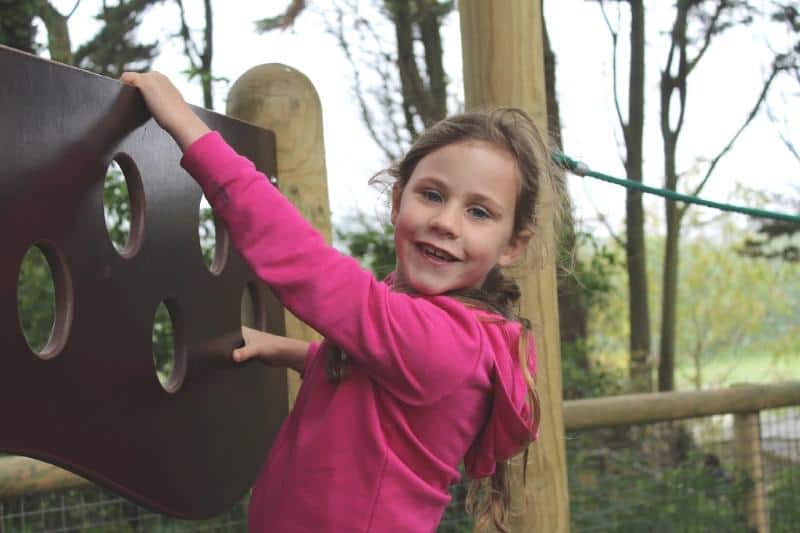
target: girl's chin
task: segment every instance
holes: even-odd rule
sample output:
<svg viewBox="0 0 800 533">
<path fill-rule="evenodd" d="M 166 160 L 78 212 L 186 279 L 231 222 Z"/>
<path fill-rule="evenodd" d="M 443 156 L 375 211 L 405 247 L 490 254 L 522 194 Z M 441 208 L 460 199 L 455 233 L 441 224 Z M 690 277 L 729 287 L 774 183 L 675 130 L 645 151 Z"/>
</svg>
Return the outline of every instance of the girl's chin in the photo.
<svg viewBox="0 0 800 533">
<path fill-rule="evenodd" d="M 446 280 L 430 279 L 426 279 L 423 277 L 412 277 L 410 279 L 406 277 L 403 286 L 415 293 L 427 296 L 434 296 L 456 289 Z"/>
</svg>

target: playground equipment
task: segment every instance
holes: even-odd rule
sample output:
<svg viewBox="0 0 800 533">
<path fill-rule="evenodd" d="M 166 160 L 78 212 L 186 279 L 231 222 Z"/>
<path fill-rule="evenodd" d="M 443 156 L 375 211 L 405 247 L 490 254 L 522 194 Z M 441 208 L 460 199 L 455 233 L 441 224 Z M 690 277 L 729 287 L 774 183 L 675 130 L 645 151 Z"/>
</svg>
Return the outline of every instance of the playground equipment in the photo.
<svg viewBox="0 0 800 533">
<path fill-rule="evenodd" d="M 532 115 L 541 129 L 546 130 L 546 121 L 542 45 L 541 5 L 527 0 L 509 0 L 501 2 L 486 2 L 482 0 L 460 0 L 459 7 L 461 21 L 464 64 L 465 93 L 467 108 L 509 105 L 520 107 Z M 565 531 L 569 530 L 563 426 L 554 258 L 550 256 L 543 262 L 528 258 L 519 275 L 525 295 L 522 304 L 522 314 L 535 319 L 539 362 L 539 391 L 543 406 L 540 439 L 532 449 L 527 470 L 530 478 L 523 487 L 521 475 L 525 468 L 520 464 L 514 467 L 516 507 L 526 510 L 513 518 L 512 531 Z M 319 103 L 307 79 L 286 67 L 271 65 L 254 69 L 238 80 L 229 95 L 228 114 L 258 125 L 268 125 L 274 132 L 281 189 L 316 227 L 329 235 Z M 128 133 L 156 129 L 152 123 L 148 126 L 144 113 L 134 94 L 124 92 L 115 81 L 102 80 L 107 94 L 83 109 L 97 115 L 97 110 L 130 104 L 140 108 L 129 130 L 102 122 L 85 122 L 73 127 L 71 139 L 101 138 L 109 150 Z M 155 403 L 170 401 L 190 392 L 197 403 L 206 409 L 219 408 L 215 413 L 226 413 L 225 408 L 201 399 L 201 391 L 208 391 L 211 383 L 223 378 L 212 377 L 211 362 L 217 360 L 211 347 L 186 344 L 187 348 L 201 349 L 197 355 L 187 355 L 187 371 L 182 387 L 170 396 L 160 389 L 157 380 L 150 385 Z M 208 516 L 222 507 L 220 500 L 202 510 L 197 502 L 188 502 L 188 493 L 197 478 L 183 476 L 191 463 L 188 457 L 180 457 L 179 467 L 171 466 L 169 472 L 175 476 L 164 489 L 178 492 L 170 496 L 182 510 L 182 516 Z M 286 409 L 286 374 L 264 373 L 261 379 L 267 380 L 266 394 L 248 381 L 255 399 L 246 409 L 235 414 L 241 420 L 257 420 L 256 412 L 263 414 L 265 397 L 280 403 L 271 412 L 280 418 Z M 66 376 L 55 373 L 48 379 L 50 383 L 63 382 L 37 399 L 31 392 L 22 397 L 0 390 L 0 402 L 19 402 L 21 398 L 33 399 L 36 413 L 48 413 L 47 408 L 63 395 L 75 391 L 76 369 Z M 194 460 L 209 460 L 209 474 L 216 475 L 221 470 L 230 477 L 228 460 L 246 462 L 246 451 L 240 455 L 239 446 L 229 447 L 203 443 L 200 434 L 187 443 L 204 449 L 208 455 L 195 455 Z M 0 308 L 0 324 L 13 314 L 14 291 L 15 273 L 7 274 L 4 260 L 0 270 L 0 295 L 8 295 Z M 121 367 L 104 359 L 99 361 L 102 377 L 114 370 L 117 381 L 100 381 L 98 387 L 109 393 L 126 394 L 118 375 L 124 374 Z M 232 293 L 220 298 L 219 310 L 225 309 L 239 319 L 235 306 L 248 275 L 244 273 L 229 287 Z M 227 321 L 217 329 L 204 331 L 220 332 L 213 345 L 228 352 L 238 339 L 233 333 L 234 329 Z M 67 360 L 64 353 L 50 360 L 43 360 L 27 352 L 26 369 L 28 382 L 35 379 L 30 373 L 49 364 Z M 291 336 L 306 338 L 314 336 L 310 329 L 287 315 L 285 319 L 285 333 Z M 241 152 L 251 158 L 255 155 L 227 135 L 222 117 L 203 114 Z M 26 453 L 67 466 L 52 452 L 58 445 L 54 443 L 45 449 Z M 242 494 L 238 485 L 223 494 L 222 487 L 205 487 L 208 491 L 219 490 L 220 499 L 229 503 L 234 493 Z M 282 328 L 281 318 L 267 312 L 267 324 L 277 332 Z M 165 296 L 152 294 L 146 321 L 151 320 L 156 306 Z M 127 410 L 159 407 L 138 400 L 136 405 L 119 403 Z M 142 376 L 146 372 L 153 374 L 151 361 L 144 360 L 136 367 Z M 224 479 L 232 486 L 246 477 L 255 475 L 255 467 L 252 472 Z M 78 322 L 77 314 L 73 314 L 73 329 L 79 324 L 87 333 L 92 331 L 91 322 Z M 236 371 L 221 364 L 218 368 L 233 382 Z M 553 244 L 552 228 L 544 228 L 542 242 Z M 75 94 L 59 96 L 66 105 L 74 105 Z M 159 259 L 153 258 L 154 263 L 145 265 L 147 271 L 155 275 Z M 170 443 L 169 451 L 188 453 L 186 447 Z M 37 115 L 40 125 L 51 123 L 45 112 Z M 549 190 L 542 192 L 542 209 L 547 209 Z M 196 217 L 196 198 L 185 215 Z M 231 427 L 236 421 L 219 420 L 220 427 Z M 265 433 L 275 427 L 271 418 L 265 422 Z M 288 379 L 289 397 L 298 384 Z M 258 167 L 271 170 L 265 161 L 255 160 Z M 0 450 L 15 451 L 3 443 L 0 431 Z M 0 357 L 9 349 L 0 340 Z M 157 502 L 144 500 L 139 493 L 138 501 L 153 506 Z M 107 238 L 100 229 L 94 228 L 97 238 Z M 16 347 L 27 351 L 17 334 Z M 70 427 L 59 421 L 56 425 L 63 432 Z M 22 122 L 22 112 L 14 114 L 14 122 Z M 0 140 L 17 135 L 6 130 Z M 240 428 L 260 434 L 260 427 Z M 112 275 L 121 275 L 124 269 L 112 268 Z M 12 379 L 0 377 L 0 388 Z M 25 246 L 19 244 L 18 257 L 25 253 Z M 36 427 L 37 434 L 46 435 L 48 430 Z M 99 410 L 111 413 L 109 406 L 103 404 Z M 1 195 L 0 208 L 9 203 Z M 235 438 L 239 434 L 229 433 L 222 438 Z M 188 239 L 197 239 L 187 231 L 183 235 Z M 188 191 L 199 199 L 199 190 Z M 4 87 L 1 91 L 4 99 L 9 90 Z M 106 252 L 115 254 L 109 242 Z M 106 165 L 113 155 L 105 153 Z M 81 142 L 82 150 L 89 150 L 85 142 Z M 128 305 L 117 298 L 117 306 Z M 148 328 L 146 351 L 150 349 Z M 142 448 L 146 447 L 147 439 L 143 436 Z M 93 205 L 96 212 L 98 201 L 95 197 Z M 49 415 L 48 420 L 56 420 L 56 415 Z M 203 494 L 212 500 L 215 494 Z M 75 447 L 81 443 L 73 437 Z M 192 260 L 181 256 L 181 262 Z M 49 94 L 60 90 L 52 87 Z M 197 253 L 195 245 L 189 253 Z M 172 178 L 170 188 L 177 182 Z M 35 427 L 37 421 L 27 423 Z M 175 158 L 169 164 L 174 167 Z M 83 406 L 95 405 L 87 402 Z M 269 441 L 265 438 L 259 444 Z"/>
<path fill-rule="evenodd" d="M 5 429 L 0 431 L 0 451 L 38 458 L 61 466 L 103 484 L 155 510 L 186 518 L 210 517 L 232 506 L 249 488 L 289 405 L 285 373 L 255 364 L 236 366 L 229 356 L 240 340 L 242 294 L 254 301 L 254 325 L 280 334 L 284 331 L 283 310 L 265 287 L 259 283 L 218 227 L 215 260 L 210 269 L 203 262 L 197 234 L 201 190 L 179 166 L 180 150 L 150 117 L 138 92 L 112 80 L 4 48 L 0 52 L 0 70 L 6 73 L 0 98 L 3 127 L 0 133 L 0 249 L 0 357 L 0 406 Z M 17 308 L 17 284 L 22 258 L 33 245 L 39 247 L 49 263 L 55 286 L 55 320 L 49 341 L 37 354 L 29 347 L 21 329 Z M 269 131 L 197 108 L 200 116 L 266 173 L 275 176 L 275 137 Z M 103 183 L 112 159 L 122 167 L 130 194 L 131 216 L 129 240 L 119 252 L 109 239 L 103 215 Z M 163 301 L 170 312 L 175 338 L 173 371 L 164 387 L 158 380 L 153 362 L 151 337 L 156 307 Z"/>
</svg>

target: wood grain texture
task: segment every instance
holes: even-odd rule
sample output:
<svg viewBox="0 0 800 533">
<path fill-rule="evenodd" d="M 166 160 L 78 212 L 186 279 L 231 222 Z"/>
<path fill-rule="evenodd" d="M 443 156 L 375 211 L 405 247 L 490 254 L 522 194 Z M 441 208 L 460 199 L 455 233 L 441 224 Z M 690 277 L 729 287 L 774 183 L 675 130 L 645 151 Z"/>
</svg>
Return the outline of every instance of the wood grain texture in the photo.
<svg viewBox="0 0 800 533">
<path fill-rule="evenodd" d="M 553 190 L 543 183 L 538 208 L 544 222 L 537 240 L 527 252 L 518 276 L 523 294 L 521 310 L 533 323 L 539 359 L 537 383 L 542 403 L 542 415 L 539 440 L 531 446 L 528 464 L 528 479 L 524 489 L 521 482 L 521 464 L 515 467 L 515 506 L 523 510 L 511 523 L 512 531 L 561 532 L 569 530 L 566 464 L 562 410 L 562 391 L 552 215 Z M 547 132 L 542 25 L 539 2 L 527 0 L 508 0 L 493 2 L 478 0 L 460 0 L 459 5 L 461 25 L 466 110 L 511 106 L 522 108 L 533 117 L 542 132 Z"/>
<path fill-rule="evenodd" d="M 281 64 L 265 64 L 250 69 L 235 82 L 229 94 L 227 111 L 230 115 L 275 132 L 277 144 L 277 173 L 282 191 L 313 226 L 321 232 L 327 242 L 331 242 L 330 213 L 323 136 L 322 113 L 318 94 L 309 79 L 297 70 Z M 287 311 L 286 316 L 286 336 L 310 341 L 321 339 L 318 333 Z M 288 371 L 290 403 L 292 406 L 299 387 L 299 378 L 295 372 Z"/>
<path fill-rule="evenodd" d="M 750 482 L 743 495 L 744 512 L 749 530 L 759 533 L 769 533 L 769 508 L 767 500 L 767 491 L 761 443 L 760 417 L 756 411 L 751 413 L 737 413 L 734 418 L 734 449 L 737 467 L 746 474 Z"/>
<path fill-rule="evenodd" d="M 0 69 L 4 73 L 0 97 L 0 251 L 0 419 L 0 451 L 42 459 L 98 482 L 156 511 L 186 518 L 207 518 L 223 512 L 239 501 L 252 485 L 286 409 L 286 383 L 283 375 L 257 364 L 235 365 L 229 354 L 241 342 L 240 311 L 243 289 L 256 278 L 231 246 L 219 273 L 212 274 L 202 260 L 198 235 L 200 188 L 179 166 L 180 150 L 151 118 L 138 91 L 114 80 L 0 47 Z M 17 286 L 21 259 L 34 244 L 44 248 L 56 272 L 56 328 L 41 357 L 30 350 L 17 317 Z M 125 159 L 139 195 L 134 243 L 118 253 L 107 233 L 103 211 L 103 189 L 108 165 L 116 158 Z M 266 173 L 275 168 L 274 137 L 270 132 L 197 108 L 199 115 Z M 167 392 L 157 379 L 153 359 L 152 332 L 156 307 L 166 300 L 173 313 L 177 375 L 173 392 Z M 283 333 L 283 312 L 275 299 L 261 293 L 261 325 L 277 333 Z"/>
</svg>

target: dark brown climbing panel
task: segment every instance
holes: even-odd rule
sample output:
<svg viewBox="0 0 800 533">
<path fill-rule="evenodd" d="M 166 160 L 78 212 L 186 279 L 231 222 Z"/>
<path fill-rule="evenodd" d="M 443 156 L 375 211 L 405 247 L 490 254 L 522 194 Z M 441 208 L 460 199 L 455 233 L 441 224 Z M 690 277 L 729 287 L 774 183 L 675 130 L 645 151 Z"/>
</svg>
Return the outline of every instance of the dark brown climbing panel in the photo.
<svg viewBox="0 0 800 533">
<path fill-rule="evenodd" d="M 253 483 L 287 407 L 286 373 L 254 363 L 236 367 L 230 360 L 231 351 L 240 341 L 240 305 L 244 288 L 256 278 L 232 247 L 222 247 L 222 269 L 213 274 L 202 260 L 197 230 L 201 189 L 179 166 L 180 150 L 149 116 L 138 91 L 113 80 L 0 47 L 0 356 L 0 452 L 30 456 L 64 467 L 110 488 L 154 510 L 186 518 L 205 518 L 221 513 L 238 501 Z M 22 258 L 33 245 L 43 250 L 51 266 L 56 290 L 56 319 L 50 341 L 38 355 L 28 345 L 18 319 L 17 287 Z M 273 133 L 199 108 L 197 113 L 261 170 L 275 175 L 275 141 Z M 128 247 L 118 252 L 107 234 L 103 209 L 103 186 L 110 161 L 118 160 L 126 174 L 134 213 Z M 176 370 L 171 393 L 162 386 L 155 372 L 151 337 L 155 310 L 165 301 L 174 319 Z M 283 332 L 283 310 L 265 287 L 257 284 L 256 322 L 265 330 Z"/>
</svg>

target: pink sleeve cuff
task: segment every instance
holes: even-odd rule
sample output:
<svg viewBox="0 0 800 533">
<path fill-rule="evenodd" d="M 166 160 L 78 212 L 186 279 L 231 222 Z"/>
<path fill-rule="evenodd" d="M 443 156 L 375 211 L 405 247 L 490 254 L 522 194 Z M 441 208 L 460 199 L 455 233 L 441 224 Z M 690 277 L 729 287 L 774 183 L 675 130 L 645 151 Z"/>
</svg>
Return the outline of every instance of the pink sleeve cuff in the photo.
<svg viewBox="0 0 800 533">
<path fill-rule="evenodd" d="M 300 373 L 300 378 L 305 378 L 308 371 L 312 365 L 312 359 L 316 359 L 317 356 L 320 350 L 321 343 L 312 340 L 309 344 L 304 362 L 303 367 Z"/>
</svg>

